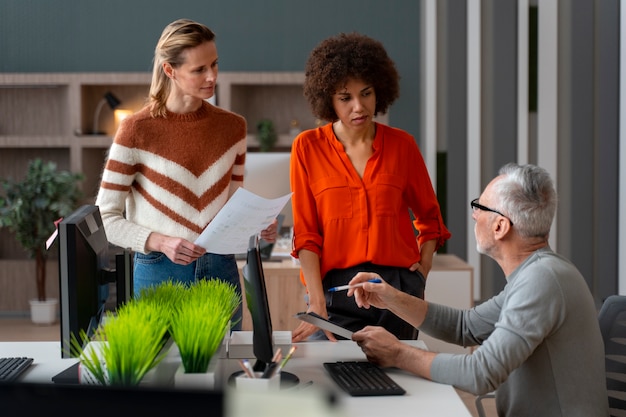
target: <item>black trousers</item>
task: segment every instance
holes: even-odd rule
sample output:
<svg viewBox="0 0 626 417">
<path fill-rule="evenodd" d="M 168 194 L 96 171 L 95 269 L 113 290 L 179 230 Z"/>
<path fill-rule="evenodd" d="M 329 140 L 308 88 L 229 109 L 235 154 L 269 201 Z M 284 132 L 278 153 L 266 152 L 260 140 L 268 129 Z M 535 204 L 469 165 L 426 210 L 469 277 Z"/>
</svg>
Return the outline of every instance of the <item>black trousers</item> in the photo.
<svg viewBox="0 0 626 417">
<path fill-rule="evenodd" d="M 329 288 L 347 284 L 358 272 L 373 272 L 379 274 L 387 283 L 404 292 L 424 299 L 425 279 L 421 273 L 404 268 L 392 267 L 365 263 L 345 269 L 337 269 L 329 271 L 322 281 L 326 299 L 326 303 L 329 320 L 352 331 L 357 331 L 368 325 L 382 326 L 401 340 L 417 340 L 418 333 L 417 329 L 387 310 L 374 308 L 366 309 L 358 307 L 353 297 L 347 297 L 346 291 L 328 292 Z"/>
</svg>

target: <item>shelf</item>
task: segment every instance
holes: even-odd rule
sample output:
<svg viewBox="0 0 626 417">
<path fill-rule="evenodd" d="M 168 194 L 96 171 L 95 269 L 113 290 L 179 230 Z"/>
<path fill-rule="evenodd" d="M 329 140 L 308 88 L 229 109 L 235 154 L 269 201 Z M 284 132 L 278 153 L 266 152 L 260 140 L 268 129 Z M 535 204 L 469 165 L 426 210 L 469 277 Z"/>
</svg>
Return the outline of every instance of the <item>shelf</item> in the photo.
<svg viewBox="0 0 626 417">
<path fill-rule="evenodd" d="M 135 112 L 139 110 L 144 106 L 149 93 L 149 84 L 98 84 L 90 83 L 88 84 L 82 84 L 80 88 L 81 112 L 80 131 L 86 134 L 82 136 L 89 136 L 90 131 L 93 131 L 95 111 L 99 103 L 107 92 L 111 92 L 117 99 L 121 100 L 118 108 Z M 114 111 L 106 105 L 102 107 L 99 119 L 99 129 L 111 137 L 114 133 L 119 125 L 114 116 Z"/>
<path fill-rule="evenodd" d="M 242 85 L 232 85 L 231 92 L 231 110 L 245 116 L 248 122 L 248 133 L 256 133 L 256 124 L 263 119 L 269 119 L 273 121 L 277 133 L 282 134 L 289 132 L 292 120 L 296 120 L 302 129 L 309 129 L 315 127 L 317 121 L 312 115 L 302 94 L 302 86 Z"/>
<path fill-rule="evenodd" d="M 81 148 L 109 148 L 113 141 L 113 137 L 106 135 L 76 135 L 77 140 Z"/>
<path fill-rule="evenodd" d="M 69 124 L 68 109 L 66 105 L 68 94 L 68 86 L 39 86 L 29 87 L 20 85 L 12 88 L 3 85 L 0 91 L 0 108 L 9 110 L 0 112 L 0 135 L 60 135 L 69 132 Z"/>
<path fill-rule="evenodd" d="M 94 201 L 108 150 L 117 127 L 113 110 L 105 105 L 100 113 L 99 129 L 107 133 L 102 135 L 85 134 L 93 130 L 95 110 L 105 93 L 112 92 L 121 102 L 119 108 L 137 111 L 145 105 L 151 80 L 151 72 L 107 73 L 0 73 L 0 108 L 9 110 L 0 113 L 0 178 L 22 178 L 29 161 L 38 157 L 55 162 L 59 169 L 83 173 L 85 178 L 81 185 L 86 201 Z M 274 151 L 289 152 L 295 135 L 289 133 L 292 120 L 298 120 L 301 130 L 314 127 L 315 121 L 302 94 L 304 72 L 220 72 L 215 99 L 218 106 L 242 115 L 247 120 L 249 152 L 259 151 L 259 144 L 256 138 L 256 123 L 264 117 L 273 120 L 279 138 Z M 0 259 L 23 259 L 25 255 L 15 247 L 15 242 L 5 229 L 0 234 Z"/>
<path fill-rule="evenodd" d="M 295 135 L 289 133 L 293 119 L 298 122 L 300 129 L 307 129 L 315 127 L 316 122 L 303 95 L 302 88 L 304 80 L 304 73 L 300 72 L 236 72 L 232 73 L 221 73 L 218 78 L 218 88 L 217 105 L 242 115 L 246 118 L 248 131 L 248 143 L 251 148 L 258 147 L 259 143 L 256 138 L 256 125 L 262 119 L 270 119 L 274 123 L 275 129 L 279 136 L 277 149 L 289 149 Z"/>
<path fill-rule="evenodd" d="M 40 135 L 0 135 L 0 148 L 6 149 L 15 148 L 66 148 L 72 145 L 73 138 L 71 136 L 63 135 Z"/>
<path fill-rule="evenodd" d="M 110 145 L 109 137 L 113 136 L 117 127 L 112 110 L 105 106 L 100 113 L 99 127 L 107 134 L 97 138 L 87 134 L 93 129 L 95 110 L 105 93 L 111 91 L 121 102 L 120 108 L 136 111 L 145 105 L 152 74 L 146 72 L 132 73 L 64 73 L 0 74 L 0 108 L 12 109 L 0 114 L 0 148 L 40 147 L 97 147 Z M 278 148 L 289 148 L 294 136 L 289 134 L 292 121 L 297 120 L 301 129 L 313 128 L 316 124 L 302 93 L 304 72 L 223 72 L 219 74 L 216 101 L 218 106 L 242 115 L 247 119 L 250 145 L 256 148 L 256 123 L 264 117 L 272 120 L 279 135 Z M 81 170 L 80 158 L 72 157 L 72 169 Z M 84 139 L 89 138 L 96 141 L 76 142 L 76 138 Z"/>
<path fill-rule="evenodd" d="M 105 105 L 100 113 L 99 128 L 107 134 L 101 135 L 86 134 L 93 130 L 95 110 L 105 93 L 110 91 L 122 102 L 119 108 L 137 111 L 145 105 L 151 80 L 151 72 L 104 73 L 0 73 L 0 151 L 0 178 L 23 178 L 29 161 L 37 157 L 56 162 L 58 169 L 84 173 L 85 178 L 81 185 L 85 203 L 94 203 L 106 157 L 117 127 L 113 111 Z M 256 124 L 262 118 L 270 118 L 274 123 L 279 139 L 274 152 L 289 152 L 295 135 L 289 133 L 292 119 L 297 119 L 302 129 L 314 127 L 315 123 L 302 92 L 304 72 L 220 72 L 216 94 L 216 105 L 242 115 L 247 120 L 249 152 L 259 151 L 256 136 Z M 0 293 L 6 292 L 5 297 L 0 297 L 0 312 L 28 310 L 26 294 L 34 293 L 34 279 L 23 278 L 34 273 L 34 263 L 16 242 L 12 234 L 3 228 L 0 232 Z M 58 268 L 54 261 L 58 255 L 53 250 L 48 263 L 48 294 L 54 294 L 57 289 Z"/>
<path fill-rule="evenodd" d="M 286 149 L 286 151 L 290 151 L 292 142 L 296 135 L 283 134 L 279 134 L 278 139 L 273 150 L 273 151 L 277 151 L 280 149 Z M 256 133 L 249 133 L 247 136 L 248 151 L 252 151 L 259 148 L 260 144 L 258 139 Z"/>
</svg>

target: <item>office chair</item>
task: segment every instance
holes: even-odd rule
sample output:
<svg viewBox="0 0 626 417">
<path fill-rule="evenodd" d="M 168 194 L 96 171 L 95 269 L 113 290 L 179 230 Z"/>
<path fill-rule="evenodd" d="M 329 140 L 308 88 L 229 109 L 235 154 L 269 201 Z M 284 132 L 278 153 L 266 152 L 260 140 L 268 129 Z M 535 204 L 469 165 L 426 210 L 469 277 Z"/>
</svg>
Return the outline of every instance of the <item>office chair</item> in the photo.
<svg viewBox="0 0 626 417">
<path fill-rule="evenodd" d="M 495 397 L 495 392 L 485 394 L 476 396 L 475 400 L 475 404 L 478 416 L 479 417 L 487 417 L 483 404 L 483 401 L 487 399 L 494 399 Z"/>
<path fill-rule="evenodd" d="M 605 348 L 605 359 L 607 388 L 609 399 L 609 403 L 610 415 L 618 417 L 626 416 L 626 296 L 616 295 L 612 295 L 605 300 L 602 306 L 598 317 Z"/>
</svg>

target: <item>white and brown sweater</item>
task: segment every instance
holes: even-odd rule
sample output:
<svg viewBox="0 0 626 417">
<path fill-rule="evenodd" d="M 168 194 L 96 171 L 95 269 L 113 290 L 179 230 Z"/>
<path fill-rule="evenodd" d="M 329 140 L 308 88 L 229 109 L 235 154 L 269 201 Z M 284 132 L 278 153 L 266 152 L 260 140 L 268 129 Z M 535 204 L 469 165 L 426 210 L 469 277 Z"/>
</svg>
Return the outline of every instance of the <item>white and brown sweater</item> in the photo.
<svg viewBox="0 0 626 417">
<path fill-rule="evenodd" d="M 109 242 L 118 246 L 145 253 L 145 243 L 150 233 L 154 231 L 194 241 L 237 189 L 242 186 L 246 151 L 246 122 L 243 117 L 203 102 L 202 108 L 192 113 L 184 114 L 167 113 L 166 117 L 152 118 L 147 106 L 122 122 L 109 152 L 96 202 L 99 207 Z"/>
</svg>

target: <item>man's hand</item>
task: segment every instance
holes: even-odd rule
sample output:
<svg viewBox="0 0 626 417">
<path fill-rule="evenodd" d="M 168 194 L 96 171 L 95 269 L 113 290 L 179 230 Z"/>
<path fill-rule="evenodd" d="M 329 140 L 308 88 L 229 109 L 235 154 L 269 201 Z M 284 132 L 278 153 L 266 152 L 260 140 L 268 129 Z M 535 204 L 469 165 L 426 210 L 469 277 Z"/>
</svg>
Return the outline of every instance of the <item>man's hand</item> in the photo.
<svg viewBox="0 0 626 417">
<path fill-rule="evenodd" d="M 381 367 L 398 367 L 396 360 L 399 352 L 402 347 L 402 343 L 397 338 L 382 327 L 374 326 L 367 326 L 360 331 L 353 333 L 352 339 L 359 345 L 366 356 L 367 360 Z"/>
<path fill-rule="evenodd" d="M 431 371 L 432 362 L 438 353 L 426 351 L 402 342 L 382 327 L 372 326 L 368 326 L 357 332 L 353 333 L 352 339 L 359 345 L 366 356 L 367 360 L 381 367 L 394 367 L 402 369 L 424 378 L 431 379 Z"/>
<path fill-rule="evenodd" d="M 381 309 L 388 309 L 389 301 L 397 290 L 385 282 L 378 274 L 369 272 L 359 272 L 349 281 L 348 285 L 353 286 L 357 284 L 362 284 L 361 287 L 348 289 L 347 296 L 354 296 L 357 304 L 360 308 L 368 309 L 372 306 Z M 382 283 L 377 283 L 367 282 L 373 279 L 380 279 Z"/>
</svg>

